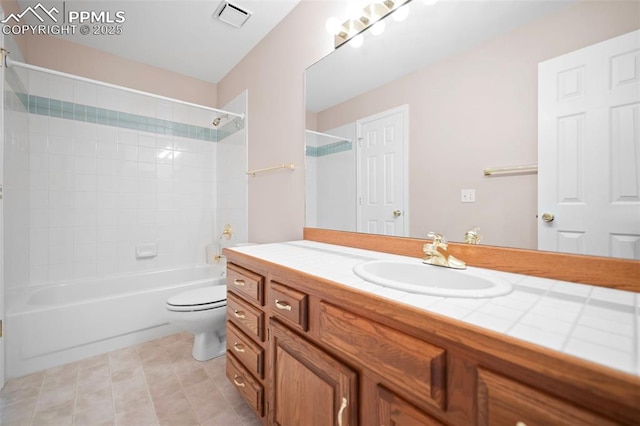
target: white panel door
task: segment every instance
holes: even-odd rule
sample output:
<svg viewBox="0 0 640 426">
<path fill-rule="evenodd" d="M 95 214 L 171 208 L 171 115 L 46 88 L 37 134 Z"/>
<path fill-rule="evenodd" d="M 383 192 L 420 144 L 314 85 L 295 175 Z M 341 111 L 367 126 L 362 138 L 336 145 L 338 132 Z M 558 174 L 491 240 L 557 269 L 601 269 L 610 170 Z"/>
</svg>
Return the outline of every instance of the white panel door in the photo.
<svg viewBox="0 0 640 426">
<path fill-rule="evenodd" d="M 538 195 L 538 248 L 543 250 L 634 259 L 640 259 L 640 30 L 550 60 L 539 64 L 538 156 L 539 160 Z M 547 223 L 541 219 L 544 213 L 553 213 L 553 220 Z"/>
<path fill-rule="evenodd" d="M 407 134 L 408 106 L 403 106 L 356 121 L 358 144 L 357 148 L 358 176 L 358 199 L 357 230 L 363 232 L 397 236 L 406 236 L 408 227 L 407 208 Z"/>
</svg>

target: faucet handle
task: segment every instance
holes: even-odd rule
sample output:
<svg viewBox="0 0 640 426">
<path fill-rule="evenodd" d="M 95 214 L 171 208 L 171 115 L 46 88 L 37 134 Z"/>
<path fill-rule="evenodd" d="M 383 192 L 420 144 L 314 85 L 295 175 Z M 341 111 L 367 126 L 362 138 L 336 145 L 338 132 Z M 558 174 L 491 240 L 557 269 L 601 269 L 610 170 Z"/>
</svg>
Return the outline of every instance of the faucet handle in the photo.
<svg viewBox="0 0 640 426">
<path fill-rule="evenodd" d="M 465 243 L 470 244 L 478 244 L 482 238 L 482 235 L 478 232 L 480 231 L 480 227 L 479 226 L 475 226 L 467 231 L 465 235 Z"/>
<path fill-rule="evenodd" d="M 439 245 L 446 244 L 447 242 L 446 238 L 442 235 L 438 233 L 431 231 L 427 233 L 428 238 L 432 239 L 434 245 Z"/>
</svg>

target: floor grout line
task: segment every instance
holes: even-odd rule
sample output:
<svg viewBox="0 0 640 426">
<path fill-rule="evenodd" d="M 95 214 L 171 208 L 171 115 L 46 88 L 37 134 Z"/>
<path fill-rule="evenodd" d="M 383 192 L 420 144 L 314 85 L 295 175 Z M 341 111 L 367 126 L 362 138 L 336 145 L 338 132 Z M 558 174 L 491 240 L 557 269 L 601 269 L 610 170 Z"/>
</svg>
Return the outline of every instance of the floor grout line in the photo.
<svg viewBox="0 0 640 426">
<path fill-rule="evenodd" d="M 135 426 L 127 422 L 135 422 L 136 415 L 148 417 L 150 424 L 173 426 L 170 422 L 178 422 L 174 426 L 184 426 L 165 412 L 165 419 L 161 419 L 156 408 L 157 401 L 163 405 L 171 395 L 160 394 L 154 401 L 148 374 L 157 370 L 161 375 L 164 368 L 169 368 L 173 378 L 178 381 L 178 388 L 186 401 L 196 424 L 211 426 L 226 426 L 230 422 L 245 425 L 262 425 L 260 419 L 249 416 L 250 409 L 239 403 L 242 399 L 234 388 L 225 385 L 224 360 L 219 358 L 199 364 L 191 358 L 192 336 L 180 333 L 107 353 L 96 357 L 95 362 L 81 363 L 93 357 L 71 363 L 64 366 L 52 368 L 36 374 L 31 381 L 20 382 L 14 387 L 10 386 L 21 378 L 11 379 L 0 393 L 0 407 L 5 400 L 21 395 L 15 392 L 31 392 L 33 403 L 20 406 L 12 402 L 16 410 L 8 414 L 15 418 L 23 419 L 6 425 L 14 424 L 40 426 L 37 422 L 46 418 L 49 424 L 64 425 L 84 425 L 92 410 L 80 410 L 79 401 L 85 406 L 91 401 L 88 396 L 105 399 L 97 416 L 104 417 L 107 424 L 122 426 Z M 140 378 L 144 383 L 144 392 L 149 404 L 148 408 L 130 409 L 123 405 L 124 410 L 119 416 L 116 410 L 116 388 L 113 381 L 115 373 L 122 374 L 115 364 L 122 365 L 122 372 L 127 369 L 140 370 Z M 187 392 L 190 369 L 198 377 L 196 371 L 201 368 L 202 380 L 194 382 L 194 386 L 200 383 L 210 383 L 221 399 L 213 402 L 218 407 L 211 418 L 205 419 L 198 416 L 204 411 L 197 405 L 200 400 Z M 69 380 L 76 380 L 73 384 L 73 396 L 69 394 L 65 402 L 56 402 L 49 393 L 56 392 L 52 386 L 56 381 L 59 387 L 70 386 Z M 138 391 L 140 383 L 132 376 L 131 384 L 126 383 L 127 377 L 119 385 L 120 399 L 125 395 L 129 385 L 132 392 L 142 395 L 142 388 Z M 110 398 L 111 420 L 106 420 L 108 407 L 106 403 L 107 394 Z M 38 410 L 43 401 L 48 405 Z M 155 378 L 160 384 L 163 376 Z M 47 401 L 42 400 L 45 396 L 45 385 Z M 185 375 L 178 375 L 184 371 Z M 108 393 L 105 386 L 109 386 Z M 87 395 L 87 400 L 82 399 Z"/>
</svg>

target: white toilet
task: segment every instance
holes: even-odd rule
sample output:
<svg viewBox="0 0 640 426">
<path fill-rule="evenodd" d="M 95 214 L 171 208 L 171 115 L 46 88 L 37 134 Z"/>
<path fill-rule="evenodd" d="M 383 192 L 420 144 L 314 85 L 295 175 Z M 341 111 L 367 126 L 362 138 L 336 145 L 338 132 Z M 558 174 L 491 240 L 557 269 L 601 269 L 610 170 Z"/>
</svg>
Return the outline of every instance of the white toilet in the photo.
<svg viewBox="0 0 640 426">
<path fill-rule="evenodd" d="M 179 328 L 194 333 L 195 337 L 192 354 L 197 361 L 205 361 L 223 355 L 226 350 L 226 285 L 216 285 L 196 289 L 177 294 L 169 298 L 166 303 L 170 322 Z"/>
</svg>

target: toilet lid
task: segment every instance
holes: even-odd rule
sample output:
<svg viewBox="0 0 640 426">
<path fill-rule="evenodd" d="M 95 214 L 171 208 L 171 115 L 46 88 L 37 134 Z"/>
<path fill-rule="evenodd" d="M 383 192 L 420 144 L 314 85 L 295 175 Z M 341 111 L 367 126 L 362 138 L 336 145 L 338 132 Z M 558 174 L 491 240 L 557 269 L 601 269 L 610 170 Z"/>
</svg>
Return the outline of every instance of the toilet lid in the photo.
<svg viewBox="0 0 640 426">
<path fill-rule="evenodd" d="M 180 293 L 171 297 L 167 301 L 167 305 L 177 307 L 193 307 L 214 304 L 219 306 L 222 302 L 226 302 L 226 285 L 215 285 L 217 286 L 212 286 L 195 289 Z"/>
</svg>

